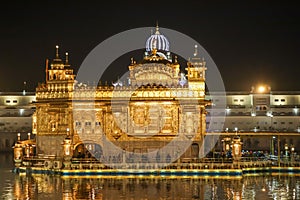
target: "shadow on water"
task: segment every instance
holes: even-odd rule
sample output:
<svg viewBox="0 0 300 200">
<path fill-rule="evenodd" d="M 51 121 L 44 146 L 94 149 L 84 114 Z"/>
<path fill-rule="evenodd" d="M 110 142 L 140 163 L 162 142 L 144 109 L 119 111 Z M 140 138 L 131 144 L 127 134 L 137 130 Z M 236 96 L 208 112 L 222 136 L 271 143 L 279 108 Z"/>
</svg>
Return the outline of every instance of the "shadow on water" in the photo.
<svg viewBox="0 0 300 200">
<path fill-rule="evenodd" d="M 13 153 L 11 152 L 5 153 L 1 152 L 0 155 L 0 169 L 12 169 L 14 167 L 13 160 Z"/>
</svg>

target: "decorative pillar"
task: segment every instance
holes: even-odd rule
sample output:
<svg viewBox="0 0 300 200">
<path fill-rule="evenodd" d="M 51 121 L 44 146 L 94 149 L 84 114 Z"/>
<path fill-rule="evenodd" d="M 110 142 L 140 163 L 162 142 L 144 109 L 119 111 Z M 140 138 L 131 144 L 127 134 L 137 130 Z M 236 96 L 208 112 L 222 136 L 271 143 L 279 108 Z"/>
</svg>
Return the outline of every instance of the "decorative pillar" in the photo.
<svg viewBox="0 0 300 200">
<path fill-rule="evenodd" d="M 72 145 L 72 141 L 70 137 L 69 139 L 68 135 L 64 140 L 63 145 L 63 160 L 64 168 L 66 169 L 70 169 L 71 165 L 71 159 L 73 154 Z"/>
</svg>

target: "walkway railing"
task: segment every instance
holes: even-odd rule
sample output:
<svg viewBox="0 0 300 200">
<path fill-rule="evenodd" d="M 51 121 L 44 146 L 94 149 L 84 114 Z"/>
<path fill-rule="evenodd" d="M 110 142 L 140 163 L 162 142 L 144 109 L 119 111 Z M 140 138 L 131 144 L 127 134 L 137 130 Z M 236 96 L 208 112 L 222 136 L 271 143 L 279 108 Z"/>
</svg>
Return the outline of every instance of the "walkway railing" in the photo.
<svg viewBox="0 0 300 200">
<path fill-rule="evenodd" d="M 115 162 L 105 163 L 93 158 L 72 158 L 71 162 L 70 169 L 184 169 L 241 169 L 245 168 L 266 167 L 276 166 L 287 167 L 300 167 L 300 162 L 298 161 L 280 160 L 280 162 L 273 160 L 266 159 L 254 157 L 245 157 L 238 161 L 235 161 L 231 158 L 210 158 L 196 159 L 182 160 L 185 162 L 167 163 L 149 163 L 133 162 L 129 163 L 123 162 Z M 31 167 L 38 167 L 52 169 L 59 169 L 63 168 L 63 158 L 59 157 L 51 156 L 39 157 L 27 157 L 23 158 L 22 162 L 22 166 Z"/>
<path fill-rule="evenodd" d="M 237 169 L 253 167 L 262 167 L 271 166 L 272 162 L 270 161 L 263 161 L 255 159 L 245 159 L 234 163 L 232 159 L 226 159 L 208 158 L 206 159 L 201 159 L 197 160 L 193 159 L 194 162 L 158 163 L 141 163 L 137 162 L 129 163 L 124 162 L 114 163 L 113 162 L 109 163 L 103 163 L 97 160 L 89 159 L 72 159 L 71 169 L 159 169 L 157 168 L 164 169 Z"/>
</svg>

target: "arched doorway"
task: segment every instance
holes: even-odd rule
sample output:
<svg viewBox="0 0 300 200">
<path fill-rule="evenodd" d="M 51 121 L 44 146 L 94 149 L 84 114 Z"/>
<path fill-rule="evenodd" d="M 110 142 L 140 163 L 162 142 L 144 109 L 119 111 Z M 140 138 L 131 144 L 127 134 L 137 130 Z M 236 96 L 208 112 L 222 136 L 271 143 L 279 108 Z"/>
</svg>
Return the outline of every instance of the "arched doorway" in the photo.
<svg viewBox="0 0 300 200">
<path fill-rule="evenodd" d="M 102 151 L 102 147 L 99 144 L 95 143 L 80 143 L 76 145 L 75 148 L 73 155 L 73 158 L 94 158 L 98 160 L 102 157 L 103 153 Z"/>
<path fill-rule="evenodd" d="M 191 146 L 191 157 L 194 158 L 199 158 L 199 144 L 195 143 L 194 142 Z"/>
</svg>

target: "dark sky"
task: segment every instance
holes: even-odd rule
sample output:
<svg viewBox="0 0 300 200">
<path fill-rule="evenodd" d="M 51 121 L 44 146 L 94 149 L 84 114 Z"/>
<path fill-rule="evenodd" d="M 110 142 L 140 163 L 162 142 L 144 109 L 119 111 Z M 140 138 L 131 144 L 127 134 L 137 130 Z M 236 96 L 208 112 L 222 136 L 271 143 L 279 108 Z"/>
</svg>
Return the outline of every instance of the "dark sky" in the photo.
<svg viewBox="0 0 300 200">
<path fill-rule="evenodd" d="M 70 61 L 76 72 L 80 66 L 87 54 L 102 41 L 115 34 L 133 28 L 155 26 L 157 19 L 160 26 L 181 32 L 195 39 L 205 48 L 217 65 L 222 75 L 225 86 L 228 91 L 250 90 L 251 86 L 260 83 L 270 84 L 273 90 L 300 90 L 300 16 L 299 7 L 293 3 L 286 1 L 279 2 L 275 1 L 179 1 L 182 3 L 154 1 L 125 1 L 121 4 L 113 3 L 109 4 L 102 1 L 67 1 L 13 1 L 9 3 L 1 3 L 0 10 L 0 91 L 21 91 L 26 80 L 28 89 L 34 90 L 38 83 L 45 80 L 44 68 L 45 58 L 54 58 L 55 45 L 59 44 L 61 53 L 68 51 L 70 55 Z M 130 61 L 123 63 L 126 68 Z"/>
</svg>

